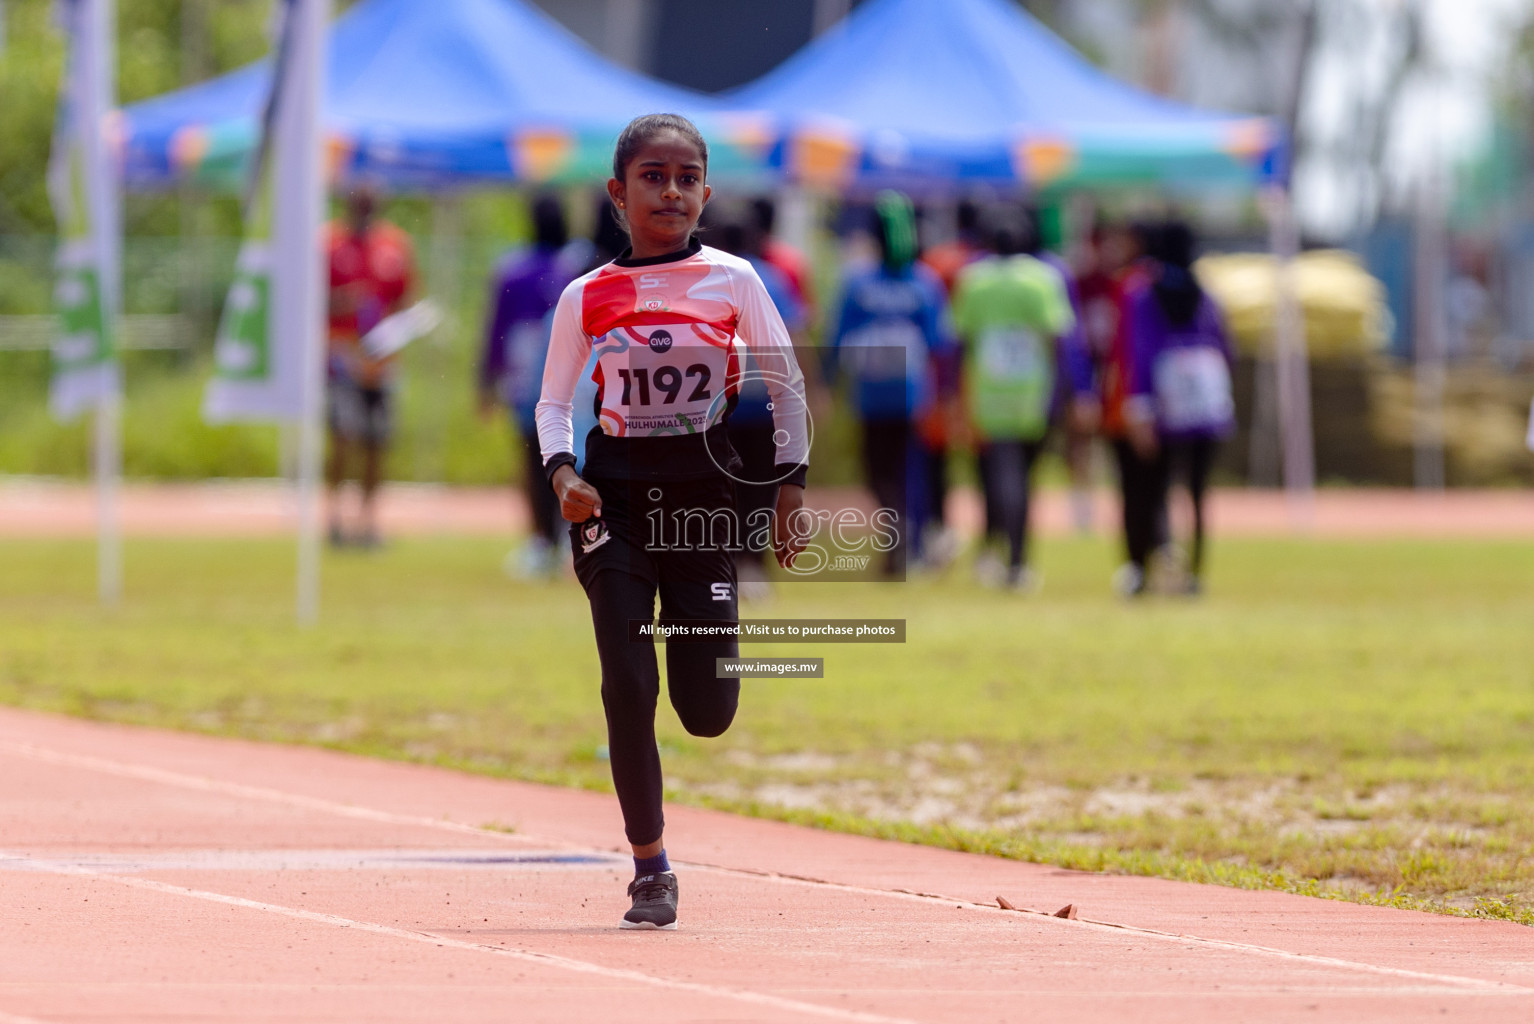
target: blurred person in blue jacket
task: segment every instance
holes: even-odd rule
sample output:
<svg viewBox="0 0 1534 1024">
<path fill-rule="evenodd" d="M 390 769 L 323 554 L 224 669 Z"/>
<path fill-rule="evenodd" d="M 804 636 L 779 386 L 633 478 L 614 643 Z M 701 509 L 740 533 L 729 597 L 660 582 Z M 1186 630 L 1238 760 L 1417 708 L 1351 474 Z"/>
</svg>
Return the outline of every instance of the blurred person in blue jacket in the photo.
<svg viewBox="0 0 1534 1024">
<path fill-rule="evenodd" d="M 921 530 L 928 517 L 927 477 L 923 449 L 917 441 L 914 427 L 939 397 L 934 365 L 948 359 L 953 348 L 943 285 L 935 273 L 919 262 L 915 212 L 908 197 L 888 190 L 878 196 L 874 210 L 879 262 L 847 276 L 830 343 L 827 382 L 844 373 L 849 379 L 852 402 L 861 424 L 861 453 L 866 479 L 880 507 L 895 511 L 898 542 L 886 556 L 885 572 L 893 577 L 903 573 L 909 557 L 921 558 Z"/>
</svg>

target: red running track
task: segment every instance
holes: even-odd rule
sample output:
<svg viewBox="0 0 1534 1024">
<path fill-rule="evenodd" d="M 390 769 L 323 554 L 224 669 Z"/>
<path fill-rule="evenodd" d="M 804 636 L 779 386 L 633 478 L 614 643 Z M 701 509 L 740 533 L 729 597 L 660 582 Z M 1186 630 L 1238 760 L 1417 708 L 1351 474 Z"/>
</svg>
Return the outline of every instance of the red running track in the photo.
<svg viewBox="0 0 1534 1024">
<path fill-rule="evenodd" d="M 93 723 L 2 709 L 0 729 L 0 1023 L 171 1021 L 770 1021 L 1369 1022 L 1534 1020 L 1534 929 L 1267 893 L 1090 874 L 791 827 L 701 810 L 673 809 L 667 834 L 682 884 L 681 927 L 673 933 L 618 930 L 629 866 L 613 843 L 622 835 L 613 798 L 332 753 Z M 1077 906 L 1078 920 L 999 909 L 997 896 L 1028 912 Z"/>
<path fill-rule="evenodd" d="M 1319 490 L 1312 502 L 1296 506 L 1281 492 L 1222 487 L 1211 494 L 1210 523 L 1216 536 L 1301 536 L 1363 538 L 1534 538 L 1534 495 L 1520 490 L 1462 490 L 1439 492 L 1359 488 Z M 120 513 L 123 531 L 131 536 L 270 536 L 291 533 L 297 518 L 292 489 L 273 480 L 173 484 L 127 483 L 121 492 Z M 385 535 L 453 534 L 506 536 L 526 531 L 529 516 L 521 497 L 507 488 L 465 488 L 391 483 L 380 494 L 380 515 Z M 0 537 L 84 537 L 95 532 L 94 494 L 88 486 L 70 482 L 0 477 Z M 1075 530 L 1067 492 L 1047 488 L 1038 495 L 1034 517 L 1036 530 L 1043 536 L 1065 535 Z M 972 488 L 953 488 L 948 501 L 949 521 L 963 537 L 977 535 L 983 515 L 979 495 Z M 870 496 L 860 488 L 810 488 L 805 497 L 812 508 L 874 508 Z M 1092 520 L 1099 535 L 1114 536 L 1118 514 L 1117 498 L 1105 490 L 1096 493 Z"/>
</svg>

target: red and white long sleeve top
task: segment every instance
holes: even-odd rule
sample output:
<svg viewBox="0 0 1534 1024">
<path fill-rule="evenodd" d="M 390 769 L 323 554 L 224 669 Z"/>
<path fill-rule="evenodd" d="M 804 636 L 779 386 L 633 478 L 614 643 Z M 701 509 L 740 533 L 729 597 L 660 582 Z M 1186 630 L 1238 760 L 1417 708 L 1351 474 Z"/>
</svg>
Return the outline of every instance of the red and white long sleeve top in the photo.
<svg viewBox="0 0 1534 1024">
<path fill-rule="evenodd" d="M 555 310 L 536 423 L 546 474 L 575 461 L 571 404 L 583 369 L 593 353 L 598 425 L 587 437 L 585 475 L 618 479 L 695 479 L 730 469 L 720 454 L 733 455 L 723 431 L 740 389 L 746 351 L 753 357 L 750 372 L 760 374 L 771 397 L 779 479 L 803 485 L 811 439 L 802 375 L 787 329 L 754 269 L 743 259 L 700 244 L 695 239 L 686 251 L 648 259 L 619 258 L 572 282 L 563 292 Z"/>
</svg>

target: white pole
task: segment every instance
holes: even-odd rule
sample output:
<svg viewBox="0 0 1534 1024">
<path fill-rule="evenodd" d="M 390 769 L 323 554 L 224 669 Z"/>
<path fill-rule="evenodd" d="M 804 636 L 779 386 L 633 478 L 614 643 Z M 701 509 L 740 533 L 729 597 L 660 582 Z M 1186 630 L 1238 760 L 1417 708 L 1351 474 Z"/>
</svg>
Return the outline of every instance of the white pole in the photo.
<svg viewBox="0 0 1534 1024">
<path fill-rule="evenodd" d="M 115 0 L 87 0 L 83 14 L 81 63 L 87 85 L 82 91 L 83 159 L 88 183 L 86 201 L 99 264 L 103 330 L 116 338 L 122 304 L 122 221 L 119 171 L 115 155 L 108 148 L 103 134 L 108 112 L 115 108 Z M 113 388 L 98 401 L 94 415 L 93 466 L 96 487 L 98 544 L 98 590 L 101 603 L 111 606 L 121 600 L 122 562 L 118 496 L 121 467 L 121 379 L 119 370 Z"/>
<path fill-rule="evenodd" d="M 1446 273 L 1445 218 L 1443 185 L 1440 171 L 1435 164 L 1418 184 L 1415 207 L 1415 262 L 1414 273 L 1416 288 L 1413 347 L 1414 363 L 1414 485 L 1420 490 L 1442 490 L 1446 483 L 1444 403 L 1446 376 L 1446 331 L 1444 294 Z"/>
<path fill-rule="evenodd" d="M 816 198 L 800 184 L 786 184 L 779 189 L 775 202 L 777 209 L 775 233 L 782 242 L 808 257 L 813 250 L 816 210 Z"/>
<path fill-rule="evenodd" d="M 851 0 L 814 0 L 813 11 L 813 35 L 818 36 L 834 27 L 849 14 L 851 6 Z"/>
<path fill-rule="evenodd" d="M 648 72 L 651 56 L 645 46 L 645 41 L 651 38 L 655 14 L 652 0 L 606 0 L 605 29 L 601 43 L 602 52 L 611 59 L 627 68 Z"/>
<path fill-rule="evenodd" d="M 1272 331 L 1262 339 L 1261 346 L 1253 362 L 1253 401 L 1248 442 L 1248 485 L 1255 487 L 1278 487 L 1282 483 L 1280 426 L 1277 408 L 1277 301 L 1275 297 L 1275 317 Z M 1269 252 L 1275 255 L 1275 296 L 1277 291 L 1276 276 L 1276 256 L 1279 246 L 1270 219 L 1269 232 Z"/>
<path fill-rule="evenodd" d="M 280 260 L 276 285 L 292 297 L 291 305 L 279 301 L 278 321 L 291 315 L 294 332 L 305 339 L 299 429 L 298 543 L 296 611 L 299 624 L 312 625 L 318 620 L 320 600 L 319 566 L 321 546 L 320 471 L 323 455 L 323 396 L 325 377 L 324 295 L 321 287 L 324 268 L 319 248 L 324 207 L 320 113 L 329 0 L 296 0 L 291 16 L 300 19 L 288 68 L 291 76 L 277 120 L 275 248 Z"/>
<path fill-rule="evenodd" d="M 1416 284 L 1414 357 L 1414 485 L 1421 490 L 1442 490 L 1446 483 L 1444 413 L 1446 366 L 1445 354 L 1443 222 L 1436 195 L 1436 180 L 1419 185 L 1416 224 Z"/>
<path fill-rule="evenodd" d="M 121 396 L 115 394 L 103 399 L 95 409 L 93 466 L 96 478 L 98 537 L 98 590 L 103 605 L 114 606 L 121 600 L 123 574 L 118 496 L 121 473 Z"/>
<path fill-rule="evenodd" d="M 431 202 L 430 262 L 427 278 L 429 293 L 447 313 L 442 324 L 432 331 L 415 360 L 413 382 L 418 393 L 434 396 L 424 403 L 425 411 L 417 427 L 415 474 L 417 482 L 439 484 L 445 481 L 450 402 L 440 392 L 442 382 L 452 379 L 446 364 L 454 327 L 452 320 L 458 309 L 463 275 L 464 234 L 462 200 L 456 192 L 436 195 Z"/>
<path fill-rule="evenodd" d="M 1278 187 L 1270 191 L 1268 207 L 1271 223 L 1275 265 L 1275 366 L 1284 481 L 1294 527 L 1307 528 L 1313 517 L 1315 479 L 1313 434 L 1308 359 L 1304 324 L 1295 277 L 1294 262 L 1299 250 L 1298 228 L 1288 188 Z"/>
</svg>

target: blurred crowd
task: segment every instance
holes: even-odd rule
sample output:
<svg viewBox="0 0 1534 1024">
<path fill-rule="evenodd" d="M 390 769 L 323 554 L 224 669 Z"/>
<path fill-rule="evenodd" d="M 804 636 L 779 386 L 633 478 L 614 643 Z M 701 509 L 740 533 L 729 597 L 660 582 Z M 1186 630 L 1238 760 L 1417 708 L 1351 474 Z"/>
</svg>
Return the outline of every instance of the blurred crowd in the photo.
<svg viewBox="0 0 1534 1024">
<path fill-rule="evenodd" d="M 1051 444 L 1064 455 L 1077 525 L 1089 527 L 1098 447 L 1110 453 L 1120 498 L 1123 562 L 1112 582 L 1122 594 L 1201 591 L 1205 561 L 1205 498 L 1218 443 L 1234 429 L 1231 346 L 1221 311 L 1192 271 L 1197 242 L 1187 223 L 1098 221 L 1067 257 L 1047 249 L 1037 211 L 1017 201 L 960 201 L 941 244 L 923 245 L 932 222 L 903 194 L 889 191 L 839 217 L 840 267 L 818 278 L 808 257 L 778 236 L 773 199 L 711 204 L 700 227 L 703 241 L 751 262 L 796 341 L 815 417 L 846 407 L 858 421 L 857 459 L 873 499 L 907 525 L 878 568 L 888 576 L 948 566 L 961 548 L 948 512 L 950 484 L 970 457 L 983 499 L 984 535 L 973 572 L 986 585 L 1028 592 L 1042 585 L 1029 560 L 1030 512 L 1039 457 Z M 619 255 L 628 242 L 605 200 L 597 205 L 591 237 L 573 237 L 563 199 L 549 193 L 531 200 L 532 241 L 505 254 L 493 272 L 476 382 L 483 415 L 505 408 L 513 425 L 533 534 L 507 566 L 524 578 L 555 573 L 562 563 L 560 514 L 542 472 L 534 422 L 553 307 L 569 281 Z M 331 231 L 331 535 L 334 543 L 376 544 L 374 513 L 380 459 L 391 435 L 390 386 L 394 357 L 370 359 L 357 344 L 371 324 L 403 308 L 414 286 L 409 238 L 375 215 L 376 197 L 364 190 L 349 197 L 347 214 Z M 773 504 L 773 438 L 765 388 L 747 383 L 729 420 L 730 439 L 745 466 L 736 488 L 742 519 Z M 363 501 L 357 527 L 345 527 L 337 492 L 360 454 Z M 769 592 L 762 551 L 739 553 L 740 593 L 749 599 Z M 1168 498 L 1177 486 L 1187 490 L 1192 510 L 1187 536 L 1174 538 Z M 836 294 L 818 295 L 816 281 L 835 279 Z"/>
</svg>

